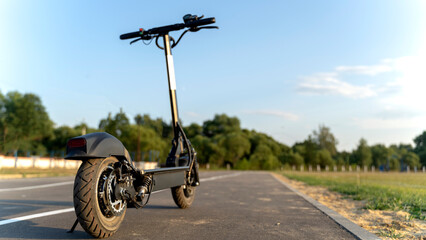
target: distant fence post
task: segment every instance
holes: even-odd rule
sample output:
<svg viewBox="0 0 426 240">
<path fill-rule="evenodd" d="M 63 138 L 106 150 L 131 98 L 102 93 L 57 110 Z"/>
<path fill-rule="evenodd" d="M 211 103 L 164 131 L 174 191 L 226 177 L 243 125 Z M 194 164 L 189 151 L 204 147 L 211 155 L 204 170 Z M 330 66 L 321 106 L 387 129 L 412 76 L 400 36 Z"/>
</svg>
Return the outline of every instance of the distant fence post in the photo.
<svg viewBox="0 0 426 240">
<path fill-rule="evenodd" d="M 48 160 L 50 160 L 49 164 L 49 168 L 52 168 L 52 164 L 54 153 L 52 150 L 50 154 L 50 159 Z"/>
<path fill-rule="evenodd" d="M 417 166 L 415 166 L 414 169 L 414 173 L 417 173 Z"/>
<path fill-rule="evenodd" d="M 318 165 L 316 166 L 317 172 L 321 172 L 321 168 L 320 165 Z"/>
<path fill-rule="evenodd" d="M 13 167 L 17 168 L 18 162 L 18 152 L 16 149 L 14 152 L 15 162 L 15 166 Z"/>
<path fill-rule="evenodd" d="M 292 171 L 295 171 L 296 170 L 296 166 L 294 165 L 292 165 Z"/>
<path fill-rule="evenodd" d="M 359 171 L 360 173 L 360 166 L 357 165 L 356 168 L 358 173 Z"/>
<path fill-rule="evenodd" d="M 352 172 L 352 167 L 353 166 L 349 165 L 349 172 Z"/>
<path fill-rule="evenodd" d="M 375 172 L 375 166 L 373 164 L 371 167 L 371 171 L 374 172 Z"/>
<path fill-rule="evenodd" d="M 329 168 L 328 164 L 325 168 L 325 171 L 328 172 L 329 172 Z"/>
<path fill-rule="evenodd" d="M 206 165 L 206 169 L 209 170 L 210 168 L 210 164 L 208 162 Z"/>
<path fill-rule="evenodd" d="M 364 172 L 366 173 L 368 170 L 368 166 L 364 166 Z"/>
<path fill-rule="evenodd" d="M 345 167 L 346 166 L 342 165 L 341 170 L 343 172 L 345 172 Z"/>
<path fill-rule="evenodd" d="M 410 171 L 410 166 L 408 166 L 406 168 L 408 174 Z"/>
<path fill-rule="evenodd" d="M 337 172 L 337 166 L 335 164 L 333 167 L 333 171 L 336 172 Z"/>
<path fill-rule="evenodd" d="M 301 165 L 300 167 L 300 171 L 303 172 L 304 170 L 304 165 Z"/>
<path fill-rule="evenodd" d="M 32 162 L 33 160 L 32 167 L 35 168 L 38 157 L 39 156 L 32 156 Z"/>
<path fill-rule="evenodd" d="M 422 168 L 422 172 L 425 173 L 426 171 L 426 167 L 424 165 Z"/>
<path fill-rule="evenodd" d="M 312 166 L 310 164 L 309 166 L 308 169 L 309 167 L 309 172 L 312 172 Z"/>
</svg>

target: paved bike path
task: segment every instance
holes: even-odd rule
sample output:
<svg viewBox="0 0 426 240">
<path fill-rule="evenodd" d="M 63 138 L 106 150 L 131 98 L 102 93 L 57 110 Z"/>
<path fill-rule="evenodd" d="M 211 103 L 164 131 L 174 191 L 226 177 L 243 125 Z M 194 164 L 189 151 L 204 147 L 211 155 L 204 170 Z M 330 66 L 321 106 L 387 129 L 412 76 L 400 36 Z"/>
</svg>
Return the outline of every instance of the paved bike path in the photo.
<svg viewBox="0 0 426 240">
<path fill-rule="evenodd" d="M 204 182 L 197 188 L 196 199 L 190 209 L 181 210 L 176 207 L 168 190 L 153 195 L 148 206 L 141 210 L 129 209 L 120 229 L 111 239 L 355 239 L 355 237 L 337 224 L 331 219 L 294 192 L 284 186 L 268 173 L 256 172 L 247 172 L 220 171 L 216 172 L 201 172 L 201 179 L 211 179 Z M 72 185 L 19 191 L 0 192 L 0 213 L 0 221 L 29 214 L 72 207 Z M 66 234 L 75 219 L 73 211 L 60 214 L 32 219 L 0 226 L 0 239 L 91 239 L 79 225 L 74 234 Z M 234 175 L 226 178 L 213 178 L 217 176 L 232 174 Z M 7 184 L 0 184 L 4 186 L 13 187 L 13 180 Z M 62 178 L 63 182 L 69 181 L 69 178 Z M 49 184 L 49 182 L 40 182 L 40 184 Z M 19 187 L 24 186 L 19 181 Z"/>
</svg>

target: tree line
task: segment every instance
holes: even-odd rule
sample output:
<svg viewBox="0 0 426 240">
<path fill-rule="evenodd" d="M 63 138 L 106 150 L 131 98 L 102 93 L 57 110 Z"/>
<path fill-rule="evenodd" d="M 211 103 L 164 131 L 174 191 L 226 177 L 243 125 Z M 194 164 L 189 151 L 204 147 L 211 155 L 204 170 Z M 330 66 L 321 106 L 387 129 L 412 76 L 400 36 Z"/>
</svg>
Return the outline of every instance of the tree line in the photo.
<svg viewBox="0 0 426 240">
<path fill-rule="evenodd" d="M 368 146 L 366 139 L 360 139 L 357 148 L 350 152 L 337 150 L 338 141 L 327 126 L 321 125 L 308 136 L 306 140 L 296 143 L 292 146 L 288 146 L 277 141 L 264 133 L 241 128 L 240 120 L 236 117 L 231 117 L 224 114 L 217 114 L 212 119 L 205 121 L 200 125 L 195 122 L 183 127 L 185 131 L 198 153 L 199 164 L 209 164 L 213 167 L 223 167 L 229 164 L 234 169 L 262 169 L 269 170 L 284 167 L 308 165 L 325 167 L 354 165 L 370 167 L 375 166 L 384 170 L 398 170 L 407 166 L 414 167 L 426 166 L 426 130 L 414 139 L 415 146 L 404 144 L 386 146 L 382 144 Z M 147 160 L 147 153 L 155 155 L 160 161 L 165 160 L 171 145 L 173 135 L 171 123 L 166 122 L 160 118 L 153 119 L 147 114 L 134 116 L 133 121 L 121 110 L 115 114 L 109 113 L 105 118 L 101 119 L 97 128 L 92 128 L 83 123 L 77 125 L 73 127 L 67 126 L 56 127 L 43 106 L 41 100 L 37 95 L 29 93 L 10 92 L 5 95 L 0 93 L 0 153 L 7 155 L 39 155 L 60 157 L 64 155 L 66 142 L 70 138 L 88 133 L 102 131 L 110 133 L 122 141 L 131 154 L 135 161 Z"/>
</svg>

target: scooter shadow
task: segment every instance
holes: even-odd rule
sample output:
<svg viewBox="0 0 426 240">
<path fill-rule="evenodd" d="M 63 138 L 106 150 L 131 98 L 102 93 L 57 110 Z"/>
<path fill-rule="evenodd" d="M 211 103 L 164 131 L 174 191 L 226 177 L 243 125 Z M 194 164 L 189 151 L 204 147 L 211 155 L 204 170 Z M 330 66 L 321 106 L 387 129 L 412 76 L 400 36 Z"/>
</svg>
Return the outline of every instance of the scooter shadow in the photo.
<svg viewBox="0 0 426 240">
<path fill-rule="evenodd" d="M 152 205 L 148 204 L 145 208 L 144 206 L 144 209 L 162 209 L 166 210 L 175 209 L 179 209 L 179 207 L 175 206 L 169 206 L 171 205 L 166 206 L 162 205 Z"/>
<path fill-rule="evenodd" d="M 39 226 L 31 221 L 22 221 L 16 229 L 12 229 L 10 224 L 7 228 L 7 231 L 3 231 L 0 226 L 0 239 L 94 239 L 89 235 L 83 230 L 76 229 L 73 233 L 67 233 L 67 230 L 62 228 L 56 228 Z"/>
</svg>

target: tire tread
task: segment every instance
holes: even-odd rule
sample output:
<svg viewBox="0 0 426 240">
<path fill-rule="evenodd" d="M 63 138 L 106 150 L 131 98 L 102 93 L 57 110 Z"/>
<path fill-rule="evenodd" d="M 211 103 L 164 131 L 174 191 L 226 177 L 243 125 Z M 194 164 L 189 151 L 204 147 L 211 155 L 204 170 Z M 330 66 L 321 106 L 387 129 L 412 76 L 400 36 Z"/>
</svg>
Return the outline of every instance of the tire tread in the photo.
<svg viewBox="0 0 426 240">
<path fill-rule="evenodd" d="M 80 224 L 87 233 L 96 238 L 104 238 L 110 236 L 116 232 L 121 222 L 121 220 L 118 221 L 118 225 L 116 229 L 112 231 L 103 227 L 102 224 L 95 214 L 96 209 L 94 209 L 94 204 L 97 204 L 97 200 L 91 198 L 94 198 L 95 194 L 93 191 L 96 187 L 97 182 L 96 175 L 97 170 L 100 166 L 104 159 L 90 159 L 83 162 L 78 171 L 75 179 L 74 188 L 74 193 L 73 198 L 76 216 Z"/>
</svg>

